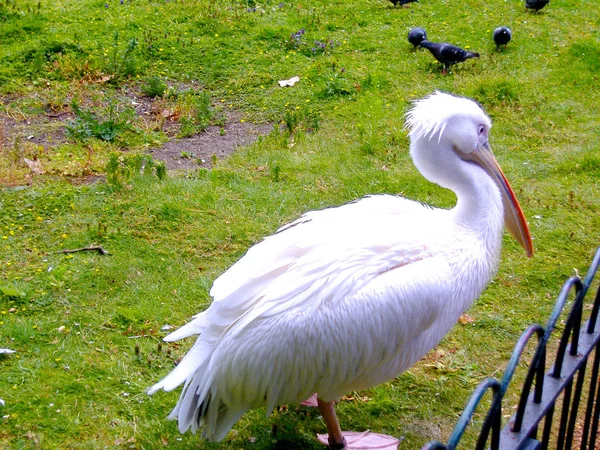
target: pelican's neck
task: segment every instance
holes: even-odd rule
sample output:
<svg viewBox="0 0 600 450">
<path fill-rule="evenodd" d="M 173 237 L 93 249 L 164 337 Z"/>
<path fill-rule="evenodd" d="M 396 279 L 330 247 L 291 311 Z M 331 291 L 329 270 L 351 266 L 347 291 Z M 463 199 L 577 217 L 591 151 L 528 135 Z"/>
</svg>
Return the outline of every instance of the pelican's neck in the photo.
<svg viewBox="0 0 600 450">
<path fill-rule="evenodd" d="M 472 162 L 463 166 L 463 177 L 460 183 L 450 187 L 457 196 L 457 203 L 453 209 L 454 217 L 456 224 L 471 231 L 496 236 L 496 240 L 501 236 L 504 224 L 503 209 L 501 194 L 496 184 L 482 168 Z"/>
<path fill-rule="evenodd" d="M 460 160 L 444 140 L 430 139 L 418 139 L 411 144 L 411 153 L 415 165 L 428 180 L 453 191 L 457 197 L 457 204 L 451 211 L 456 227 L 467 232 L 466 235 L 477 236 L 478 242 L 484 242 L 488 249 L 496 256 L 499 252 L 504 223 L 502 198 L 499 189 L 487 173 L 478 164 Z"/>
</svg>

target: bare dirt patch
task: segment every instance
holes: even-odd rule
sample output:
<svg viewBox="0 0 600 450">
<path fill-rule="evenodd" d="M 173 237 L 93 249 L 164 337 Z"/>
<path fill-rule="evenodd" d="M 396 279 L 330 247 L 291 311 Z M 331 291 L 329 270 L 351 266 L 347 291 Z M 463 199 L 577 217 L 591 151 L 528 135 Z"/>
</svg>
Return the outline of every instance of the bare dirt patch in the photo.
<svg viewBox="0 0 600 450">
<path fill-rule="evenodd" d="M 150 98 L 140 94 L 139 89 L 124 89 L 119 97 L 119 108 L 129 107 L 135 111 L 136 119 L 133 126 L 148 130 L 161 130 L 168 141 L 161 145 L 157 144 L 146 151 L 157 161 L 163 161 L 169 170 L 193 170 L 201 167 L 210 168 L 216 160 L 227 157 L 241 147 L 248 146 L 257 140 L 259 136 L 269 134 L 273 129 L 273 124 L 254 124 L 243 120 L 242 114 L 231 110 L 215 109 L 215 114 L 220 116 L 219 125 L 211 125 L 204 131 L 189 137 L 178 138 L 181 128 L 181 108 L 176 104 L 165 99 Z M 66 132 L 66 126 L 76 118 L 69 104 L 65 103 L 56 108 L 41 107 L 46 111 L 24 114 L 18 107 L 4 108 L 0 113 L 0 156 L 10 154 L 15 164 L 25 171 L 9 184 L 20 183 L 29 178 L 25 157 L 34 160 L 40 167 L 40 172 L 64 174 L 59 167 L 47 167 L 47 160 L 71 139 Z M 90 110 L 104 111 L 108 106 L 108 101 L 103 98 L 94 102 L 88 100 L 83 102 L 83 106 Z M 99 166 L 74 176 L 86 178 L 86 174 L 97 176 L 103 169 Z M 3 106 L 23 99 L 10 99 L 6 97 L 0 99 Z"/>
<path fill-rule="evenodd" d="M 66 142 L 67 138 L 64 126 L 64 122 L 73 118 L 73 114 L 69 112 L 54 114 L 49 113 L 44 115 L 34 116 L 19 115 L 15 113 L 11 115 L 4 114 L 0 114 L 0 144 L 11 145 L 17 139 L 23 142 L 28 142 L 46 147 L 54 147 Z"/>
<path fill-rule="evenodd" d="M 212 166 L 215 159 L 223 159 L 241 147 L 250 145 L 257 140 L 259 136 L 267 134 L 273 130 L 273 124 L 251 124 L 230 118 L 224 127 L 210 126 L 202 133 L 186 138 L 171 140 L 159 148 L 153 148 L 149 152 L 155 160 L 164 161 L 168 170 L 179 169 L 188 170 L 203 167 L 207 168 Z"/>
</svg>

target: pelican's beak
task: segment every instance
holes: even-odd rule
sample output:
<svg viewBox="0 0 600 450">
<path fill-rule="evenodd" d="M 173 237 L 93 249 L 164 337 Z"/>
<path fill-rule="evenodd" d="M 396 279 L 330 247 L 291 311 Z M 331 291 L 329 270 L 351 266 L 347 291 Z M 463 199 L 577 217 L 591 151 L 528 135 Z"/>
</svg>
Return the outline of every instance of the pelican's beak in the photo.
<svg viewBox="0 0 600 450">
<path fill-rule="evenodd" d="M 488 143 L 484 144 L 479 144 L 476 150 L 469 155 L 468 159 L 473 161 L 480 165 L 491 177 L 497 185 L 501 193 L 503 202 L 505 226 L 517 241 L 522 245 L 526 252 L 528 257 L 533 257 L 533 245 L 531 235 L 525 217 L 517 199 L 509 183 L 494 156 Z"/>
</svg>

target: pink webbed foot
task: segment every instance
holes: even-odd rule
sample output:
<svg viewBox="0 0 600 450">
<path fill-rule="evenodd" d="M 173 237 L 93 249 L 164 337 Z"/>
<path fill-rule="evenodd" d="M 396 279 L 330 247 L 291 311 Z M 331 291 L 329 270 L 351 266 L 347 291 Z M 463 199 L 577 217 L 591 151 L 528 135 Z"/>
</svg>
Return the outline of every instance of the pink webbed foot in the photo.
<svg viewBox="0 0 600 450">
<path fill-rule="evenodd" d="M 305 400 L 301 402 L 301 405 L 306 406 L 313 407 L 317 407 L 318 405 L 317 395 L 316 393 L 312 395 L 312 396 Z"/>
<path fill-rule="evenodd" d="M 344 450 L 368 450 L 372 449 L 385 450 L 397 450 L 401 440 L 393 437 L 368 431 L 362 432 L 358 432 L 344 431 L 343 433 L 346 443 Z M 329 444 L 328 440 L 329 438 L 328 434 L 319 434 L 317 437 L 320 442 L 328 446 Z"/>
</svg>

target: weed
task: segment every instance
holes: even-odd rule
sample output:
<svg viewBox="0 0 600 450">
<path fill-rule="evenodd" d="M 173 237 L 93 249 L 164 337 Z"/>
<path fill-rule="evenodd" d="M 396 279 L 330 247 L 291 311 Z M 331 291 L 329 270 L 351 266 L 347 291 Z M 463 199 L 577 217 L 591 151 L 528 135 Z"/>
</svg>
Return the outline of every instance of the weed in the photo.
<svg viewBox="0 0 600 450">
<path fill-rule="evenodd" d="M 197 92 L 190 91 L 181 96 L 182 116 L 180 120 L 180 128 L 178 137 L 187 137 L 205 131 L 208 126 L 212 124 L 221 124 L 223 119 L 215 120 L 216 114 L 211 102 L 210 95 L 205 92 Z"/>
<path fill-rule="evenodd" d="M 281 166 L 278 164 L 276 164 L 272 169 L 272 178 L 274 182 L 279 182 L 280 180 Z"/>
<path fill-rule="evenodd" d="M 114 33 L 114 37 L 108 61 L 105 68 L 106 73 L 111 75 L 110 82 L 115 83 L 119 82 L 124 78 L 130 77 L 136 75 L 139 71 L 138 62 L 135 56 L 135 51 L 138 45 L 138 40 L 135 38 L 130 38 L 124 50 L 120 51 L 120 35 L 118 31 Z"/>
<path fill-rule="evenodd" d="M 293 134 L 296 129 L 298 125 L 299 119 L 298 114 L 296 111 L 290 110 L 286 110 L 285 112 L 283 121 L 289 134 Z"/>
<path fill-rule="evenodd" d="M 324 42 L 317 40 L 312 45 L 310 49 L 311 53 L 315 55 L 317 54 L 321 54 L 330 53 L 336 46 L 336 44 L 331 40 L 327 40 Z"/>
<path fill-rule="evenodd" d="M 160 181 L 164 181 L 165 180 L 167 176 L 166 165 L 162 161 L 155 164 L 155 173 L 157 177 Z"/>
<path fill-rule="evenodd" d="M 180 157 L 186 159 L 190 159 L 195 158 L 195 154 L 192 152 L 182 151 Z"/>
<path fill-rule="evenodd" d="M 304 39 L 305 30 L 302 28 L 296 32 L 292 33 L 289 38 L 285 42 L 285 47 L 290 50 L 297 50 L 306 45 L 306 41 Z"/>
<path fill-rule="evenodd" d="M 374 87 L 375 83 L 373 77 L 371 73 L 367 73 L 367 74 L 362 80 L 360 83 L 361 90 L 366 90 L 371 88 Z"/>
<path fill-rule="evenodd" d="M 204 92 L 200 92 L 195 98 L 195 120 L 197 125 L 202 131 L 207 128 L 214 114 L 212 109 L 210 97 L 208 93 Z"/>
<path fill-rule="evenodd" d="M 348 96 L 353 93 L 353 89 L 351 83 L 347 78 L 342 75 L 336 73 L 326 79 L 324 87 L 318 92 L 318 97 L 325 99 L 340 96 Z"/>
<path fill-rule="evenodd" d="M 107 117 L 103 118 L 88 109 L 82 108 L 74 101 L 71 106 L 76 118 L 66 124 L 67 134 L 74 139 L 84 141 L 90 138 L 95 138 L 110 142 L 114 142 L 119 135 L 123 132 L 131 129 L 129 121 L 132 113 L 131 109 L 127 109 L 124 113 L 119 114 L 116 110 L 115 102 L 111 101 L 108 108 Z"/>
<path fill-rule="evenodd" d="M 283 123 L 289 136 L 295 133 L 300 129 L 309 132 L 314 132 L 319 131 L 321 118 L 318 112 L 311 109 L 305 109 L 299 110 L 293 109 L 289 109 L 285 111 L 282 123 Z M 279 133 L 279 129 L 276 125 L 274 128 L 275 133 Z"/>
<path fill-rule="evenodd" d="M 182 116 L 179 122 L 180 126 L 178 136 L 179 138 L 183 138 L 191 136 L 195 134 L 197 130 L 196 126 L 192 117 L 186 116 Z"/>
<path fill-rule="evenodd" d="M 307 56 L 314 56 L 321 55 L 332 52 L 337 45 L 330 38 L 323 41 L 317 40 L 310 42 L 305 37 L 306 30 L 302 28 L 296 32 L 292 33 L 288 39 L 284 41 L 284 47 L 289 50 L 296 51 Z"/>
<path fill-rule="evenodd" d="M 161 78 L 156 76 L 152 76 L 143 84 L 141 89 L 144 95 L 151 98 L 162 97 L 166 94 L 167 90 L 167 86 L 165 82 Z"/>
<path fill-rule="evenodd" d="M 163 162 L 155 163 L 150 156 L 141 154 L 129 155 L 121 155 L 117 153 L 112 153 L 109 158 L 105 169 L 107 184 L 114 190 L 119 190 L 136 178 L 141 176 L 148 177 L 156 176 L 161 181 L 165 179 L 166 175 L 166 169 Z"/>
</svg>

